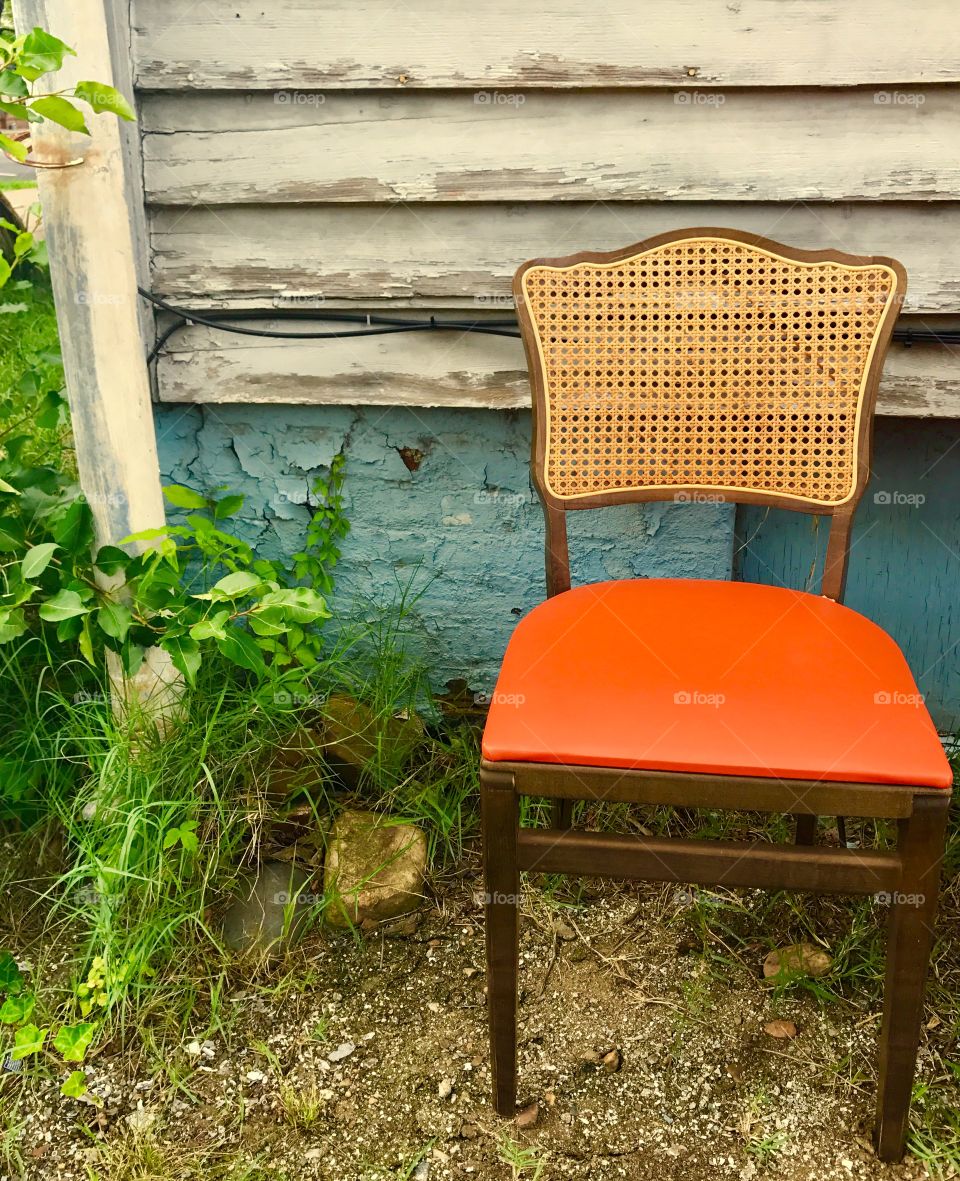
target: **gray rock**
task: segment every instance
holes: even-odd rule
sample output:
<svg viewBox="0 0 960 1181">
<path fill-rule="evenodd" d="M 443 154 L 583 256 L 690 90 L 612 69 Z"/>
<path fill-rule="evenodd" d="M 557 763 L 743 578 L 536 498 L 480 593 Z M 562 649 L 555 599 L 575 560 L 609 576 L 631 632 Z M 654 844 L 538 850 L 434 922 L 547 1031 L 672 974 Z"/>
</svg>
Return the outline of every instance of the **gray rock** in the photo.
<svg viewBox="0 0 960 1181">
<path fill-rule="evenodd" d="M 325 865 L 325 892 L 329 902 L 324 916 L 333 926 L 346 927 L 391 919 L 415 909 L 423 902 L 423 881 L 427 865 L 427 840 L 422 830 L 411 824 L 391 824 L 387 818 L 371 812 L 344 811 L 337 819 L 333 827 Z"/>
<path fill-rule="evenodd" d="M 235 899 L 229 907 L 223 921 L 223 938 L 228 947 L 238 952 L 269 956 L 277 955 L 300 938 L 309 917 L 311 896 L 304 893 L 311 876 L 304 870 L 290 862 L 269 862 L 260 866 L 258 870 L 242 877 Z"/>
</svg>

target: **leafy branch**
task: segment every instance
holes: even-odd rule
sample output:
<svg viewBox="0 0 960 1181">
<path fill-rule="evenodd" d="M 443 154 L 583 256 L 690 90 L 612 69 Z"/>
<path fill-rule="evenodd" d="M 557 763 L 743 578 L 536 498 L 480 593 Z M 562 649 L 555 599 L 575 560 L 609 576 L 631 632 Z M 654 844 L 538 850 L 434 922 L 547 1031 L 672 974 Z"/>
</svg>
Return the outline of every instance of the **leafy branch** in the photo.
<svg viewBox="0 0 960 1181">
<path fill-rule="evenodd" d="M 0 110 L 31 125 L 50 121 L 74 132 L 90 134 L 82 104 L 95 114 L 111 113 L 125 120 L 135 120 L 135 114 L 130 104 L 120 92 L 110 85 L 90 80 L 79 81 L 74 87 L 37 95 L 33 87 L 39 79 L 60 69 L 66 56 L 76 54 L 73 49 L 55 36 L 38 27 L 19 37 L 10 29 L 0 29 Z M 19 163 L 25 161 L 28 154 L 27 143 L 0 132 L 0 149 Z"/>
<path fill-rule="evenodd" d="M 331 614 L 318 586 L 329 592 L 341 538 L 347 530 L 340 492 L 343 464 L 335 465 L 323 487 L 325 492 L 321 523 L 315 514 L 304 551 L 296 555 L 292 573 L 278 562 L 256 557 L 251 547 L 224 527 L 243 506 L 242 495 L 206 496 L 178 484 L 163 490 L 173 506 L 186 511 L 184 522 L 142 532 L 123 540 L 148 544 L 136 556 L 110 544 L 93 553 L 92 515 L 84 497 L 53 468 L 25 467 L 12 458 L 0 462 L 0 645 L 30 634 L 42 634 L 48 646 L 75 646 L 89 666 L 99 666 L 105 652 L 115 653 L 126 676 L 134 676 L 151 646 L 164 649 L 190 686 L 194 684 L 205 653 L 217 651 L 232 664 L 262 678 L 269 668 L 309 668 L 316 664 L 322 648 L 321 627 Z"/>
</svg>

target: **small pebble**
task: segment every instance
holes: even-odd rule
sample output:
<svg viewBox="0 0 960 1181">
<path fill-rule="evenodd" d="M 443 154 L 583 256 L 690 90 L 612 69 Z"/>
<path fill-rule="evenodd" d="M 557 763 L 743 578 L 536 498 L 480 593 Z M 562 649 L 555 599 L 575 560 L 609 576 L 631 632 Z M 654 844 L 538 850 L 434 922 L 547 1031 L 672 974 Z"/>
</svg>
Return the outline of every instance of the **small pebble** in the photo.
<svg viewBox="0 0 960 1181">
<path fill-rule="evenodd" d="M 621 1050 L 614 1048 L 602 1055 L 601 1062 L 605 1071 L 609 1073 L 613 1073 L 617 1072 L 621 1069 L 623 1060 Z"/>
</svg>

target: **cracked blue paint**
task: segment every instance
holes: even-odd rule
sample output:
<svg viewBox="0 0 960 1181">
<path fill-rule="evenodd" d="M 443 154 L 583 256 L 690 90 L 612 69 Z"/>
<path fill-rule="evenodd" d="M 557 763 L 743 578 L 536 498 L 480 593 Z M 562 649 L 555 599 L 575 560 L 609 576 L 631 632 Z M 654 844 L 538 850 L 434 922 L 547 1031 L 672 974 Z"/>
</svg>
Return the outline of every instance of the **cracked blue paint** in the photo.
<svg viewBox="0 0 960 1181">
<path fill-rule="evenodd" d="M 309 516 L 305 504 L 310 483 L 342 449 L 346 459 L 345 503 L 351 526 L 338 572 L 337 609 L 362 614 L 366 603 L 397 598 L 400 588 L 411 587 L 418 595 L 412 609 L 412 653 L 427 665 L 436 686 L 462 676 L 476 689 L 490 689 L 513 626 L 544 595 L 542 514 L 529 482 L 529 414 L 525 412 L 282 406 L 160 406 L 155 410 L 162 479 L 207 491 L 223 484 L 246 497 L 239 530 L 265 557 L 292 553 L 301 547 Z M 734 516 L 728 506 L 655 504 L 570 513 L 569 532 L 575 582 L 650 576 L 729 577 Z M 418 471 L 410 472 L 398 452 L 411 447 L 424 453 Z"/>
</svg>

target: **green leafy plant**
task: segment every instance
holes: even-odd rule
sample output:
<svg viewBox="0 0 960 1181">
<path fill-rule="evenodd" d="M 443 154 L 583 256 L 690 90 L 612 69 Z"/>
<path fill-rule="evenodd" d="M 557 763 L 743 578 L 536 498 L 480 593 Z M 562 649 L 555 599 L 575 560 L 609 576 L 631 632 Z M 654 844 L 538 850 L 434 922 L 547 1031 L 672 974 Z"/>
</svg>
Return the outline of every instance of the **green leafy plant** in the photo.
<svg viewBox="0 0 960 1181">
<path fill-rule="evenodd" d="M 8 996 L 0 1008 L 0 1023 L 10 1025 L 16 1025 L 27 1021 L 32 1013 L 36 999 L 32 995 L 22 992 Z"/>
<path fill-rule="evenodd" d="M 37 27 L 18 37 L 12 29 L 0 29 L 0 111 L 33 124 L 51 121 L 71 131 L 89 134 L 84 106 L 97 115 L 108 112 L 127 120 L 135 119 L 134 111 L 122 94 L 113 87 L 97 81 L 81 81 L 71 88 L 38 95 L 34 93 L 34 84 L 40 79 L 61 69 L 65 56 L 76 54 L 72 48 L 47 31 Z M 0 149 L 21 163 L 27 158 L 28 150 L 25 142 L 0 133 Z"/>
<path fill-rule="evenodd" d="M 51 1026 L 40 1027 L 31 1020 L 36 1001 L 35 996 L 27 989 L 24 977 L 11 952 L 0 952 L 0 993 L 6 994 L 0 1010 L 0 1023 L 13 1031 L 12 1041 L 6 1049 L 12 1061 L 21 1061 L 45 1054 L 53 1056 L 48 1046 L 57 1051 L 65 1063 L 82 1063 L 95 1037 L 96 1027 L 92 1022 L 63 1023 L 50 1039 Z M 84 1094 L 86 1087 L 86 1078 L 82 1071 L 74 1070 L 60 1089 L 63 1096 L 77 1098 Z"/>
<path fill-rule="evenodd" d="M 34 1023 L 27 1023 L 16 1030 L 14 1037 L 14 1043 L 11 1055 L 12 1060 L 20 1060 L 38 1053 L 42 1049 L 50 1028 L 39 1029 Z"/>
<path fill-rule="evenodd" d="M 332 571 L 340 556 L 340 543 L 349 531 L 349 522 L 344 512 L 342 495 L 345 465 L 345 456 L 340 452 L 333 458 L 327 477 L 317 477 L 311 485 L 311 496 L 316 500 L 307 502 L 311 512 L 311 520 L 307 530 L 305 550 L 293 555 L 295 578 L 308 582 L 322 593 L 329 594 L 333 586 Z"/>
<path fill-rule="evenodd" d="M 23 990 L 23 977 L 15 959 L 11 953 L 3 950 L 0 954 L 0 992 L 10 995 L 17 995 Z"/>
<path fill-rule="evenodd" d="M 87 1084 L 86 1077 L 83 1071 L 79 1070 L 75 1070 L 70 1073 L 68 1077 L 62 1085 L 60 1092 L 64 1097 L 77 1099 L 83 1096 L 87 1090 Z"/>
<path fill-rule="evenodd" d="M 71 1025 L 65 1025 L 61 1027 L 53 1041 L 54 1048 L 58 1050 L 66 1062 L 82 1062 L 93 1038 L 95 1031 L 95 1025 L 89 1022 L 82 1022 Z"/>
<path fill-rule="evenodd" d="M 100 664 L 104 652 L 114 653 L 128 677 L 137 673 L 148 647 L 162 647 L 192 687 L 206 651 L 214 650 L 240 668 L 260 678 L 269 667 L 312 667 L 322 647 L 320 625 L 331 616 L 324 598 L 314 587 L 297 583 L 296 570 L 308 566 L 315 581 L 332 584 L 329 568 L 339 555 L 335 541 L 345 530 L 331 507 L 325 510 L 325 528 L 297 559 L 293 575 L 279 563 L 256 557 L 248 544 L 225 529 L 224 524 L 244 503 L 240 495 L 206 497 L 182 485 L 164 489 L 170 503 L 187 512 L 184 522 L 137 534 L 124 540 L 148 545 L 136 557 L 113 545 L 92 553 L 93 531 L 90 508 L 73 483 L 53 468 L 27 466 L 19 462 L 16 444 L 0 466 L 0 644 L 10 643 L 30 632 L 41 632 L 48 647 L 77 651 L 91 667 Z"/>
<path fill-rule="evenodd" d="M 11 439 L 28 465 L 38 462 L 73 470 L 74 460 L 67 402 L 63 392 L 63 372 L 45 243 L 37 234 L 40 223 L 39 205 L 33 205 L 21 226 L 0 213 L 0 434 L 0 446 L 6 450 Z"/>
<path fill-rule="evenodd" d="M 113 995 L 122 992 L 134 976 L 149 977 L 154 974 L 147 964 L 137 960 L 135 956 L 128 954 L 116 959 L 114 967 L 110 968 L 104 955 L 94 955 L 89 963 L 86 978 L 75 986 L 75 997 L 83 1018 L 106 1011 Z M 92 1023 L 82 1022 L 61 1030 L 65 1040 L 63 1046 L 57 1045 L 68 1061 L 81 1061 L 95 1027 Z M 79 1058 L 72 1056 L 77 1046 L 83 1048 Z"/>
<path fill-rule="evenodd" d="M 91 962 L 86 979 L 77 985 L 76 992 L 81 1013 L 86 1017 L 97 1006 L 103 1006 L 107 1005 L 108 995 L 105 988 L 106 980 L 106 962 L 101 956 L 95 956 Z"/>
<path fill-rule="evenodd" d="M 185 820 L 177 827 L 173 827 L 167 830 L 163 840 L 163 850 L 170 850 L 179 845 L 185 853 L 197 853 L 199 846 L 199 841 L 195 831 L 198 823 L 194 820 Z"/>
</svg>

